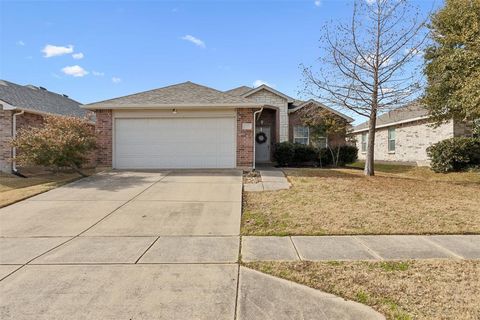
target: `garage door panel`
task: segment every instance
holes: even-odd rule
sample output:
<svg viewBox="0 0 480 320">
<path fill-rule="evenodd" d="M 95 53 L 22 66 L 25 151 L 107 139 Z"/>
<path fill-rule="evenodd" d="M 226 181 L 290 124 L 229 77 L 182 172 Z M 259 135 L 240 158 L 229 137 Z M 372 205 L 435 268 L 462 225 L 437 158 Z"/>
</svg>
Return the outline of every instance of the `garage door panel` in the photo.
<svg viewBox="0 0 480 320">
<path fill-rule="evenodd" d="M 116 118 L 115 123 L 115 167 L 127 169 L 143 168 L 235 168 L 235 118 L 229 118 L 174 118 L 130 119 Z"/>
</svg>

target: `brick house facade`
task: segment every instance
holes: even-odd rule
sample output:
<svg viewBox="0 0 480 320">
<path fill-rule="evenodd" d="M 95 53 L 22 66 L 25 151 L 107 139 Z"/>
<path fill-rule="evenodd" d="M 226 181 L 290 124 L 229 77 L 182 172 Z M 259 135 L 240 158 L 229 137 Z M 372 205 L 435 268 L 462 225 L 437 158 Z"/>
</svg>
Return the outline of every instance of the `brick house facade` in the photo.
<svg viewBox="0 0 480 320">
<path fill-rule="evenodd" d="M 98 138 L 97 165 L 125 169 L 184 168 L 252 168 L 255 164 L 255 135 L 259 128 L 270 128 L 271 136 L 270 144 L 277 142 L 289 141 L 289 118 L 293 108 L 300 109 L 303 102 L 291 98 L 267 86 L 261 86 L 257 88 L 241 87 L 224 92 L 189 82 L 183 83 L 99 102 L 84 106 L 90 110 L 94 110 L 97 116 L 96 131 Z"/>
<path fill-rule="evenodd" d="M 465 123 L 451 120 L 439 125 L 434 125 L 429 119 L 427 110 L 420 106 L 416 105 L 412 105 L 394 110 L 382 115 L 377 118 L 377 127 L 375 135 L 375 144 L 374 155 L 375 161 L 409 163 L 421 166 L 429 165 L 429 159 L 427 153 L 427 148 L 432 145 L 440 141 L 454 137 L 465 136 L 470 136 L 472 133 L 471 128 Z M 368 123 L 364 123 L 354 128 L 355 143 L 359 150 L 358 157 L 361 160 L 365 160 L 367 151 Z"/>
</svg>

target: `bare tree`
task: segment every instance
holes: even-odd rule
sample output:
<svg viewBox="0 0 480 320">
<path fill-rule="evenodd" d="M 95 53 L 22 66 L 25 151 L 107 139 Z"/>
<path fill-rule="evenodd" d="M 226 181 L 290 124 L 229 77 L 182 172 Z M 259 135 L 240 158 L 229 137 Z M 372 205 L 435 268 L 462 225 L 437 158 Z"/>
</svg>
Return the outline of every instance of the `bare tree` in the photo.
<svg viewBox="0 0 480 320">
<path fill-rule="evenodd" d="M 420 54 L 427 37 L 424 27 L 426 20 L 420 16 L 419 10 L 411 5 L 405 0 L 354 0 L 352 20 L 342 23 L 330 22 L 324 26 L 321 39 L 322 56 L 319 58 L 320 66 L 314 71 L 312 67 L 303 67 L 306 93 L 320 98 L 329 103 L 352 111 L 369 119 L 367 159 L 365 165 L 365 175 L 374 175 L 374 150 L 376 118 L 378 114 L 406 104 L 417 98 L 420 91 L 421 73 L 418 69 L 419 65 L 414 58 Z"/>
</svg>

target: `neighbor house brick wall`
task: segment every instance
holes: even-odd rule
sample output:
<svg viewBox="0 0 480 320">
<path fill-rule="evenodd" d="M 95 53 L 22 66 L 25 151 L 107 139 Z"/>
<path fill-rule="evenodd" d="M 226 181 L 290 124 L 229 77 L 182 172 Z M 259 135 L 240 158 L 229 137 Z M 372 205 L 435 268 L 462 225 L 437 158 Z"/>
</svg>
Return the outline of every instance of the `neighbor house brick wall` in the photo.
<svg viewBox="0 0 480 320">
<path fill-rule="evenodd" d="M 426 150 L 431 145 L 439 141 L 454 137 L 454 131 L 453 120 L 443 124 L 438 127 L 434 127 L 426 120 L 421 120 L 413 122 L 401 124 L 395 126 L 395 152 L 388 152 L 388 127 L 377 130 L 375 140 L 375 160 L 382 161 L 415 162 L 419 165 L 427 165 L 429 161 Z M 361 152 L 361 133 L 355 135 L 356 140 L 356 144 L 359 150 L 358 156 L 360 160 L 365 160 L 366 156 L 366 152 Z"/>
<path fill-rule="evenodd" d="M 264 89 L 259 91 L 247 97 L 247 98 L 256 102 L 272 106 L 278 107 L 279 117 L 279 141 L 281 142 L 288 141 L 288 101 L 284 98 Z"/>
<path fill-rule="evenodd" d="M 11 158 L 12 156 L 11 151 L 10 142 L 12 138 L 12 111 L 7 110 L 3 110 L 3 106 L 0 110 L 0 171 L 11 173 Z"/>
<path fill-rule="evenodd" d="M 97 136 L 97 141 L 98 147 L 97 151 L 96 156 L 97 165 L 102 166 L 112 167 L 112 142 L 113 144 L 112 135 L 112 110 L 96 110 L 96 121 L 95 132 Z"/>
<path fill-rule="evenodd" d="M 253 117 L 254 109 L 237 109 L 237 152 L 236 156 L 237 160 L 237 167 L 245 167 L 249 168 L 253 167 Z M 244 129 L 244 124 L 250 124 L 250 129 Z"/>
</svg>

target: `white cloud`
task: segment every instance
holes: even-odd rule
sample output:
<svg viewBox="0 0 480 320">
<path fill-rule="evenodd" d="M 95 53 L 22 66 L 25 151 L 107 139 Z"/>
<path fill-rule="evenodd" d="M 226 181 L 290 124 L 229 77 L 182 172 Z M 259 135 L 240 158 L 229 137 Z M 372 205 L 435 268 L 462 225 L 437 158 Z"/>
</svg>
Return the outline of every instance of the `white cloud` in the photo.
<svg viewBox="0 0 480 320">
<path fill-rule="evenodd" d="M 105 74 L 104 72 L 100 72 L 93 70 L 92 73 L 94 76 L 104 76 Z"/>
<path fill-rule="evenodd" d="M 75 66 L 68 66 L 61 69 L 61 71 L 67 75 L 70 75 L 74 77 L 82 77 L 88 74 L 89 72 L 77 65 L 73 65 Z"/>
<path fill-rule="evenodd" d="M 320 7 L 321 5 L 321 0 L 315 0 L 314 2 L 315 6 Z"/>
<path fill-rule="evenodd" d="M 202 48 L 206 48 L 206 46 L 205 42 L 200 39 L 197 38 L 191 35 L 186 35 L 180 38 L 183 40 L 185 40 L 190 42 Z"/>
<path fill-rule="evenodd" d="M 63 46 L 58 46 L 47 44 L 42 50 L 43 54 L 44 52 L 44 57 L 46 58 L 68 54 L 73 53 L 73 45 Z"/>
<path fill-rule="evenodd" d="M 266 85 L 273 88 L 276 86 L 274 85 L 262 80 L 256 80 L 253 82 L 253 86 L 256 87 L 258 87 L 262 85 Z"/>
<path fill-rule="evenodd" d="M 84 58 L 84 54 L 80 52 L 78 53 L 71 54 L 73 55 L 71 56 L 75 59 L 82 59 Z"/>
<path fill-rule="evenodd" d="M 19 46 L 25 46 L 26 44 L 24 41 L 20 40 L 15 43 Z"/>
<path fill-rule="evenodd" d="M 371 5 L 375 3 L 376 3 L 377 0 L 364 0 L 368 3 L 367 4 Z"/>
<path fill-rule="evenodd" d="M 119 83 L 123 80 L 121 78 L 117 77 L 112 77 L 112 82 L 115 83 Z"/>
</svg>

